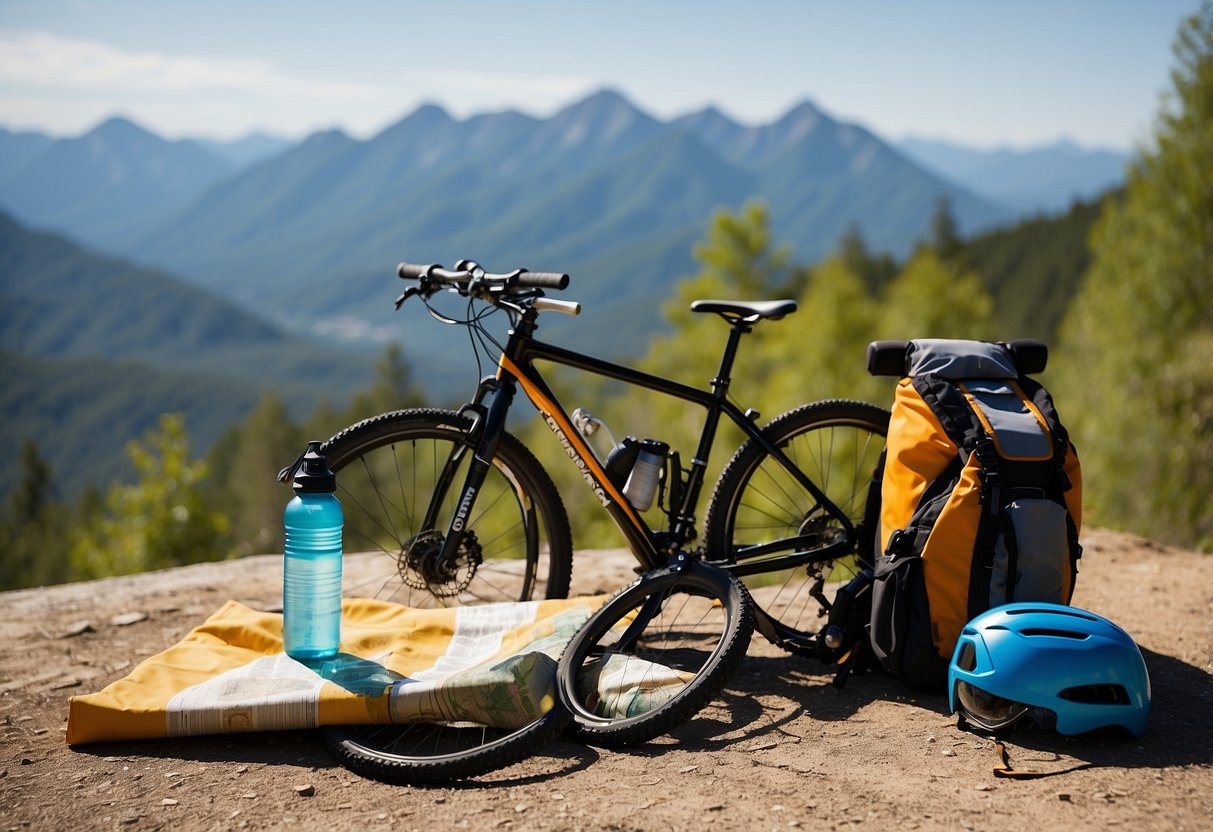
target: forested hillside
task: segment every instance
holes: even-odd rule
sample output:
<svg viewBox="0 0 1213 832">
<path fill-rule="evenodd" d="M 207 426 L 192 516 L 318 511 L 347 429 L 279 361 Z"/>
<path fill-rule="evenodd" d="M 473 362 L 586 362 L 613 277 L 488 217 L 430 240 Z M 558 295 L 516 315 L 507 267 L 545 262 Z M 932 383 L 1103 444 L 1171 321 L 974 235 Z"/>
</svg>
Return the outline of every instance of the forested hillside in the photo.
<svg viewBox="0 0 1213 832">
<path fill-rule="evenodd" d="M 370 381 L 373 356 L 289 334 L 218 297 L 166 275 L 91 252 L 55 234 L 28 230 L 0 213 L 0 348 L 5 354 L 0 395 L 7 438 L 13 448 L 32 438 L 58 475 L 55 489 L 64 497 L 74 497 L 85 485 L 101 486 L 114 477 L 128 478 L 134 473 L 124 451 L 125 442 L 154 426 L 162 412 L 184 412 L 197 449 L 206 450 L 226 428 L 249 413 L 263 388 L 274 387 L 306 414 L 322 399 L 341 401 Z M 15 466 L 0 469 L 0 496 L 7 495 L 18 479 Z"/>
</svg>

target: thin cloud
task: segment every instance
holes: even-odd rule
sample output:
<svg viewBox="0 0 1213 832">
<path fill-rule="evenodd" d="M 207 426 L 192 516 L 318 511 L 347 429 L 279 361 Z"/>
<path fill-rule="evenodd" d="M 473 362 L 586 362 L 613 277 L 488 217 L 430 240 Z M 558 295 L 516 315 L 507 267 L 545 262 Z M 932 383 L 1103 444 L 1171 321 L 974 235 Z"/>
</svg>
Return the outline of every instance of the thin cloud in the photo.
<svg viewBox="0 0 1213 832">
<path fill-rule="evenodd" d="M 268 62 L 252 58 L 208 57 L 124 51 L 97 40 L 65 37 L 45 32 L 0 30 L 0 82 L 30 89 L 42 89 L 134 93 L 229 92 L 269 96 L 298 95 L 317 98 L 372 100 L 391 97 L 396 91 L 384 86 L 336 82 L 291 76 L 278 71 Z"/>
<path fill-rule="evenodd" d="M 125 50 L 93 38 L 67 37 L 43 31 L 0 29 L 0 99 L 8 118 L 60 131 L 82 130 L 109 113 L 120 112 L 173 134 L 235 135 L 257 129 L 296 135 L 336 123 L 356 134 L 370 135 L 424 101 L 438 101 L 461 117 L 486 111 L 513 108 L 545 116 L 599 86 L 589 77 L 468 70 L 463 68 L 377 68 L 370 83 L 295 76 L 266 59 L 242 56 L 201 56 Z"/>
</svg>

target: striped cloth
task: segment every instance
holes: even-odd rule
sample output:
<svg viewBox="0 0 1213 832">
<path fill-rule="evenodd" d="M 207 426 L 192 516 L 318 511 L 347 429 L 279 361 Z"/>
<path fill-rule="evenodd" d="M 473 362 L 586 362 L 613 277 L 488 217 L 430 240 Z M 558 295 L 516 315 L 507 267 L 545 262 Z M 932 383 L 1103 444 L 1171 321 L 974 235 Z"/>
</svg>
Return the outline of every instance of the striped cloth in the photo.
<svg viewBox="0 0 1213 832">
<path fill-rule="evenodd" d="M 70 699 L 67 740 L 70 744 L 239 732 L 312 728 L 324 724 L 396 723 L 410 721 L 468 721 L 503 728 L 524 726 L 553 706 L 555 665 L 566 644 L 604 599 L 599 597 L 421 610 L 373 600 L 344 600 L 341 651 L 332 658 L 302 663 L 282 653 L 282 615 L 253 610 L 230 601 L 176 645 L 138 665 L 130 674 L 97 692 Z"/>
</svg>

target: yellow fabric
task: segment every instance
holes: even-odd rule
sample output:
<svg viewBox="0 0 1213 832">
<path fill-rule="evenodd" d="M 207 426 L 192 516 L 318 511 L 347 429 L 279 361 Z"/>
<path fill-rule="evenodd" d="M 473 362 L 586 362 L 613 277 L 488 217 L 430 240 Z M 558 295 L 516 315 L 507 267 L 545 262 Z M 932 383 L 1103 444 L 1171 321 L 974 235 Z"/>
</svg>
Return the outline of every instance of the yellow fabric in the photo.
<svg viewBox="0 0 1213 832">
<path fill-rule="evenodd" d="M 230 601 L 175 646 L 143 662 L 128 675 L 96 693 L 71 698 L 67 736 L 69 744 L 216 733 L 308 728 L 323 724 L 380 723 L 408 721 L 468 720 L 503 728 L 527 724 L 553 704 L 555 663 L 567 642 L 604 599 L 597 597 L 429 610 L 413 609 L 375 600 L 346 600 L 343 604 L 342 641 L 338 656 L 303 664 L 282 653 L 281 615 L 256 611 Z"/>
<path fill-rule="evenodd" d="M 958 448 L 949 440 L 943 427 L 929 406 L 915 390 L 910 379 L 904 378 L 897 386 L 886 443 L 886 462 L 882 488 L 880 535 L 880 552 L 887 551 L 889 539 L 894 532 L 907 526 L 928 484 L 938 477 L 958 452 Z"/>
<path fill-rule="evenodd" d="M 981 467 L 975 455 L 970 455 L 957 483 L 933 528 L 922 551 L 923 575 L 927 586 L 931 587 L 929 606 L 933 639 L 941 656 L 949 656 L 963 627 L 968 622 L 968 599 L 974 547 L 983 508 L 980 499 L 982 484 L 980 475 Z"/>
</svg>

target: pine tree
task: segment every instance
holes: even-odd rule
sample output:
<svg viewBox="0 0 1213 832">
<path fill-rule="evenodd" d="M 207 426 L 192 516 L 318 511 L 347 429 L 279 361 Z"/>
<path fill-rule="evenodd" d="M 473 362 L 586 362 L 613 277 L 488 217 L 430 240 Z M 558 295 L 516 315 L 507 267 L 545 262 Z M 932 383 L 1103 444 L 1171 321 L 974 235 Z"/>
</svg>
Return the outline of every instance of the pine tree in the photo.
<svg viewBox="0 0 1213 832">
<path fill-rule="evenodd" d="M 35 441 L 28 438 L 22 445 L 18 460 L 19 478 L 17 486 L 10 494 L 0 525 L 0 590 L 62 582 L 68 578 L 69 571 L 66 553 L 66 511 L 64 506 L 53 499 L 53 473 L 50 465 L 42 456 Z"/>
</svg>

